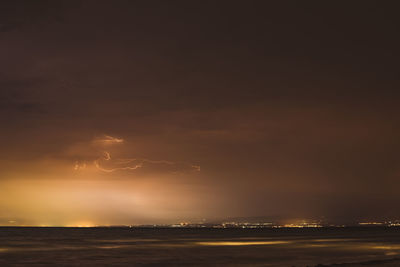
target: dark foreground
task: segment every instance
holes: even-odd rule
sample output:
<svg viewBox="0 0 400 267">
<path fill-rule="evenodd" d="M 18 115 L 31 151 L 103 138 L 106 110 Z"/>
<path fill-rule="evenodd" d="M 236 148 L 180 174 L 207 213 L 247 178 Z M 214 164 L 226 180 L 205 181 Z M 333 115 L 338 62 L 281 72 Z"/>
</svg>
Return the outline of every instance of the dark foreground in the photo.
<svg viewBox="0 0 400 267">
<path fill-rule="evenodd" d="M 151 229 L 129 228 L 12 228 L 2 227 L 0 231 L 0 266 L 21 266 L 25 265 L 44 266 L 156 266 L 318 266 L 325 266 L 331 264 L 342 264 L 337 266 L 400 266 L 400 261 L 396 259 L 400 254 L 400 228 L 342 228 L 296 229 Z"/>
</svg>

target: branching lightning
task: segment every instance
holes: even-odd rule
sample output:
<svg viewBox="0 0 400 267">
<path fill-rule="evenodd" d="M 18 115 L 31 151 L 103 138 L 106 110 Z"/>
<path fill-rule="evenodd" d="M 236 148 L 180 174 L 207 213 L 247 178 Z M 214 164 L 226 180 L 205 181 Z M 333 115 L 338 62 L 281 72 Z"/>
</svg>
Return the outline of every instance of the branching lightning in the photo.
<svg viewBox="0 0 400 267">
<path fill-rule="evenodd" d="M 111 153 L 107 151 L 103 151 L 101 156 L 96 159 L 92 161 L 95 169 L 103 172 L 110 173 L 117 171 L 132 171 L 137 170 L 146 166 L 157 165 L 163 165 L 170 166 L 175 169 L 174 173 L 177 173 L 176 169 L 184 168 L 185 170 L 200 171 L 200 166 L 196 165 L 179 162 L 175 162 L 167 160 L 156 160 L 144 158 L 117 158 L 115 159 L 111 157 Z M 125 141 L 120 138 L 113 137 L 108 135 L 105 135 L 100 138 L 95 138 L 92 142 L 95 146 L 104 149 L 110 145 L 121 144 Z M 87 168 L 87 162 L 82 162 L 76 161 L 74 165 L 74 170 L 79 171 Z M 106 166 L 112 166 L 110 167 L 104 167 Z"/>
</svg>

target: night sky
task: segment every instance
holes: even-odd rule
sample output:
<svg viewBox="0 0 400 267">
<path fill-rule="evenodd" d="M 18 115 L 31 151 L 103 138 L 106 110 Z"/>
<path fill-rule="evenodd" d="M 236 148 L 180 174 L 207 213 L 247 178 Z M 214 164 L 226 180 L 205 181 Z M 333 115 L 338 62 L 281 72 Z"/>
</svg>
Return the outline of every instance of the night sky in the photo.
<svg viewBox="0 0 400 267">
<path fill-rule="evenodd" d="M 396 1 L 92 1 L 10 1 L 0 2 L 0 148 L 0 225 L 100 225 L 212 220 L 236 217 L 263 216 L 274 218 L 326 218 L 330 220 L 353 220 L 399 218 L 400 196 L 398 192 L 400 184 L 400 67 L 400 18 Z"/>
</svg>

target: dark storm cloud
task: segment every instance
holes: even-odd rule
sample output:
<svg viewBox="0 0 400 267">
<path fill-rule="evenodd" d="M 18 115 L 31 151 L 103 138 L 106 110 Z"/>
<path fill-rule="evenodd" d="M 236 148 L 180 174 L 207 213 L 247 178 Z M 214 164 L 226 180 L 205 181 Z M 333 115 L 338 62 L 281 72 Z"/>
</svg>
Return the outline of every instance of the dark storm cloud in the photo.
<svg viewBox="0 0 400 267">
<path fill-rule="evenodd" d="M 7 126 L 1 133 L 7 142 L 3 147 L 3 159 L 19 161 L 49 159 L 69 161 L 86 159 L 80 145 L 102 135 L 118 136 L 128 142 L 111 153 L 118 158 L 138 158 L 176 162 L 191 162 L 202 166 L 201 178 L 187 178 L 186 182 L 225 189 L 224 198 L 229 204 L 226 209 L 238 215 L 290 214 L 295 211 L 291 206 L 294 198 L 298 213 L 323 214 L 349 217 L 356 208 L 344 207 L 347 200 L 357 203 L 361 215 L 390 214 L 396 207 L 397 193 L 392 189 L 397 185 L 400 171 L 398 158 L 400 126 L 398 120 L 399 74 L 398 70 L 400 37 L 397 33 L 400 25 L 394 2 L 354 1 L 349 3 L 318 1 L 119 1 L 115 2 L 101 1 L 58 2 L 52 1 L 6 1 L 1 8 L 0 59 L 0 118 Z M 88 157 L 93 161 L 102 151 L 96 151 Z"/>
</svg>

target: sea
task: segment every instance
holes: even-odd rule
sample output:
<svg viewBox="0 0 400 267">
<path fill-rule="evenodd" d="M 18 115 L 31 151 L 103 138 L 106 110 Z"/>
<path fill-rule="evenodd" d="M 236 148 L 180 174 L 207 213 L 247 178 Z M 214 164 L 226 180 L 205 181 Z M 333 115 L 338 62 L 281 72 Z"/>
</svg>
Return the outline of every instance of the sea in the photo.
<svg viewBox="0 0 400 267">
<path fill-rule="evenodd" d="M 0 227 L 0 266 L 159 266 L 298 266 L 315 266 L 319 264 L 326 264 L 360 262 L 391 259 L 400 256 L 400 228 L 392 227 L 301 228 L 253 229 L 175 228 L 95 227 L 91 228 L 23 227 Z"/>
</svg>

